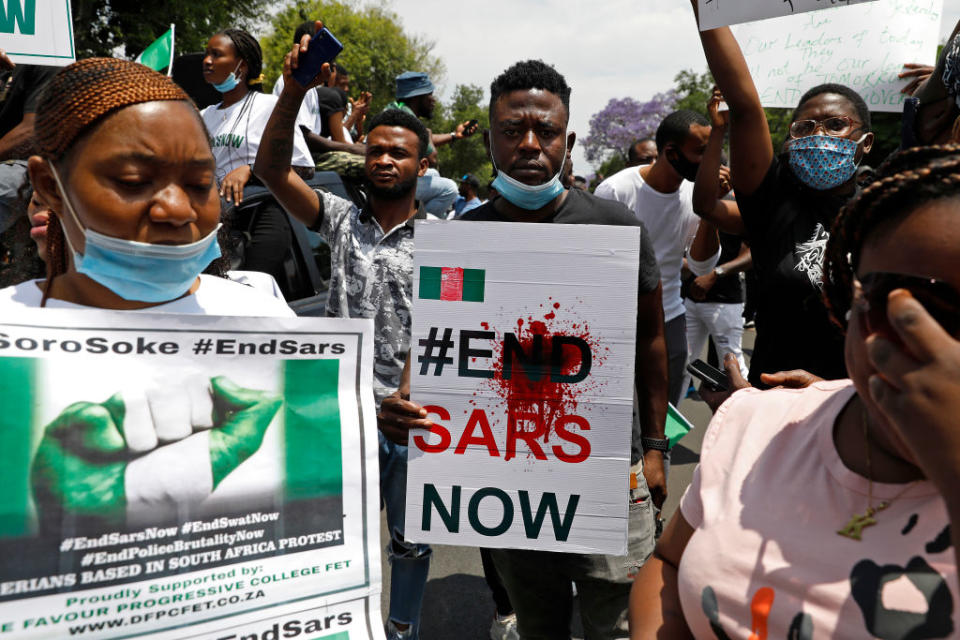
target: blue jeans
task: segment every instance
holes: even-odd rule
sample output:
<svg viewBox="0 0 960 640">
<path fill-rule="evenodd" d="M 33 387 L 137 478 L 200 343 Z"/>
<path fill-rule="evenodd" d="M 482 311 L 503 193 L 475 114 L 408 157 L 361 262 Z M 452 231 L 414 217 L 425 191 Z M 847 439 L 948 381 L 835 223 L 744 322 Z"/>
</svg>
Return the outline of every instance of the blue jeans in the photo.
<svg viewBox="0 0 960 640">
<path fill-rule="evenodd" d="M 418 638 L 422 602 L 432 551 L 428 545 L 407 543 L 403 537 L 404 530 L 407 469 L 407 447 L 391 442 L 378 431 L 381 498 L 381 507 L 385 507 L 391 539 L 387 547 L 388 558 L 392 568 L 389 607 L 389 618 L 398 623 L 412 625 L 414 640 Z"/>
<path fill-rule="evenodd" d="M 450 209 L 459 194 L 457 185 L 453 180 L 436 175 L 425 175 L 418 178 L 416 192 L 416 199 L 421 202 L 426 212 L 443 218 Z"/>
</svg>

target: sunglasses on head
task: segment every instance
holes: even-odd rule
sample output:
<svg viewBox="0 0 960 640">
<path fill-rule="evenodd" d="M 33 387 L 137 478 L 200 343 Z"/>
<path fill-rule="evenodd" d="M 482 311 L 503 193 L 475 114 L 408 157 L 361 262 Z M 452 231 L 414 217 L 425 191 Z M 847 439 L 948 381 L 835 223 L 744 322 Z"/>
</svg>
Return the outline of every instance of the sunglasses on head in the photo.
<svg viewBox="0 0 960 640">
<path fill-rule="evenodd" d="M 890 293 L 897 289 L 906 289 L 951 336 L 960 337 L 960 293 L 952 286 L 944 282 L 933 278 L 885 272 L 870 272 L 859 279 L 864 297 L 868 307 L 865 317 L 866 328 L 869 333 L 881 333 L 896 337 L 896 332 L 891 328 L 887 314 L 887 304 Z"/>
</svg>

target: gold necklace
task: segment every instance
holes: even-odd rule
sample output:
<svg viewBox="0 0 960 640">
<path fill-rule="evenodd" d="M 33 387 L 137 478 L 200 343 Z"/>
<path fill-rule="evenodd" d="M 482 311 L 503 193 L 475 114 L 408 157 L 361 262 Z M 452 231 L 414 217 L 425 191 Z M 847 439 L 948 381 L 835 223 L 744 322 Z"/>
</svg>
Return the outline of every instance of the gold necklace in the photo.
<svg viewBox="0 0 960 640">
<path fill-rule="evenodd" d="M 863 406 L 861 411 L 863 430 L 866 446 L 866 459 L 868 482 L 868 505 L 866 511 L 861 514 L 854 514 L 844 528 L 837 531 L 838 535 L 859 541 L 862 539 L 862 530 L 867 527 L 876 525 L 877 521 L 873 516 L 887 508 L 913 486 L 915 481 L 908 483 L 897 495 L 890 499 L 881 501 L 876 507 L 873 506 L 872 493 L 873 481 L 870 439 L 868 433 L 867 411 Z"/>
</svg>

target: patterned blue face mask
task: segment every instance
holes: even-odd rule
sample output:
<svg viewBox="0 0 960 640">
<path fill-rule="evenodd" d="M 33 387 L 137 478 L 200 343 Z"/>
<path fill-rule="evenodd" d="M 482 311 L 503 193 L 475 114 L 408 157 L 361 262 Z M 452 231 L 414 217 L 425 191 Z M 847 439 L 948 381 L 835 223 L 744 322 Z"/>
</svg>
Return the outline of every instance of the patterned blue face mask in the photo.
<svg viewBox="0 0 960 640">
<path fill-rule="evenodd" d="M 85 243 L 84 253 L 80 254 L 74 250 L 65 229 L 64 236 L 72 255 L 76 271 L 87 276 L 126 300 L 156 303 L 174 300 L 186 294 L 202 271 L 212 262 L 221 256 L 217 235 L 220 225 L 199 241 L 181 245 L 163 245 L 131 241 L 104 235 L 82 226 L 68 198 L 55 168 L 49 163 L 63 199 L 64 207 L 77 227 L 83 231 Z"/>
<path fill-rule="evenodd" d="M 786 146 L 789 156 L 789 165 L 798 179 L 806 185 L 817 190 L 828 190 L 843 184 L 853 177 L 857 169 L 856 152 L 861 142 L 867 137 L 865 133 L 860 139 L 855 141 L 847 138 L 822 135 L 814 135 L 790 140 Z"/>
</svg>

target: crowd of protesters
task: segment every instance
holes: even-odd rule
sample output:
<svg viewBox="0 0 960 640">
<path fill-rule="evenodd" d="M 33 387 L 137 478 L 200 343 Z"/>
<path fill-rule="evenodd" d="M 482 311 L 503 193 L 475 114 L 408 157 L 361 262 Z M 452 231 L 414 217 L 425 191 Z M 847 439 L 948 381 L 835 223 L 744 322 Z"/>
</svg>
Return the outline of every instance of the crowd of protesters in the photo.
<svg viewBox="0 0 960 640">
<path fill-rule="evenodd" d="M 436 172 L 436 148 L 478 133 L 476 120 L 439 134 L 424 126 L 437 104 L 430 76 L 416 69 L 397 75 L 394 102 L 372 114 L 370 93 L 349 98 L 349 71 L 330 62 L 304 87 L 293 75 L 322 22 L 306 22 L 297 29 L 272 95 L 262 93 L 262 51 L 253 35 L 233 28 L 211 35 L 202 62 L 203 77 L 223 98 L 201 111 L 174 81 L 129 60 L 87 58 L 60 70 L 12 63 L 0 53 L 5 76 L 0 116 L 1 310 L 27 307 L 291 317 L 286 259 L 296 225 L 304 225 L 330 247 L 327 316 L 374 320 L 374 397 L 378 413 L 381 503 L 386 512 L 391 583 L 385 632 L 389 639 L 417 638 L 432 549 L 404 539 L 408 433 L 431 425 L 423 408 L 411 400 L 409 370 L 416 220 L 431 218 L 471 221 L 632 226 L 641 228 L 636 323 L 635 389 L 629 479 L 609 478 L 631 493 L 626 557 L 507 549 L 479 550 L 495 610 L 489 636 L 532 640 L 569 638 L 575 596 L 586 638 L 947 638 L 959 634 L 956 530 L 960 524 L 960 428 L 960 223 L 960 38 L 955 30 L 935 69 L 909 70 L 911 99 L 901 147 L 874 172 L 859 171 L 874 142 L 869 108 L 857 92 L 840 84 L 811 85 L 795 107 L 786 140 L 774 140 L 739 44 L 728 27 L 699 32 L 716 88 L 702 113 L 685 109 L 666 116 L 654 133 L 625 149 L 629 164 L 589 192 L 570 160 L 577 134 L 569 129 L 571 87 L 560 71 L 539 60 L 518 61 L 491 81 L 489 100 L 490 128 L 482 133 L 495 173 L 487 188 L 470 172 L 453 181 Z M 711 341 L 728 390 L 698 389 L 714 412 L 691 484 L 658 540 L 658 513 L 667 496 L 668 444 L 663 431 L 668 409 L 693 392 L 687 368 Z M 744 272 L 755 280 L 756 342 L 749 363 L 744 354 Z M 360 184 L 361 200 L 340 198 L 314 182 L 324 170 Z"/>
</svg>

